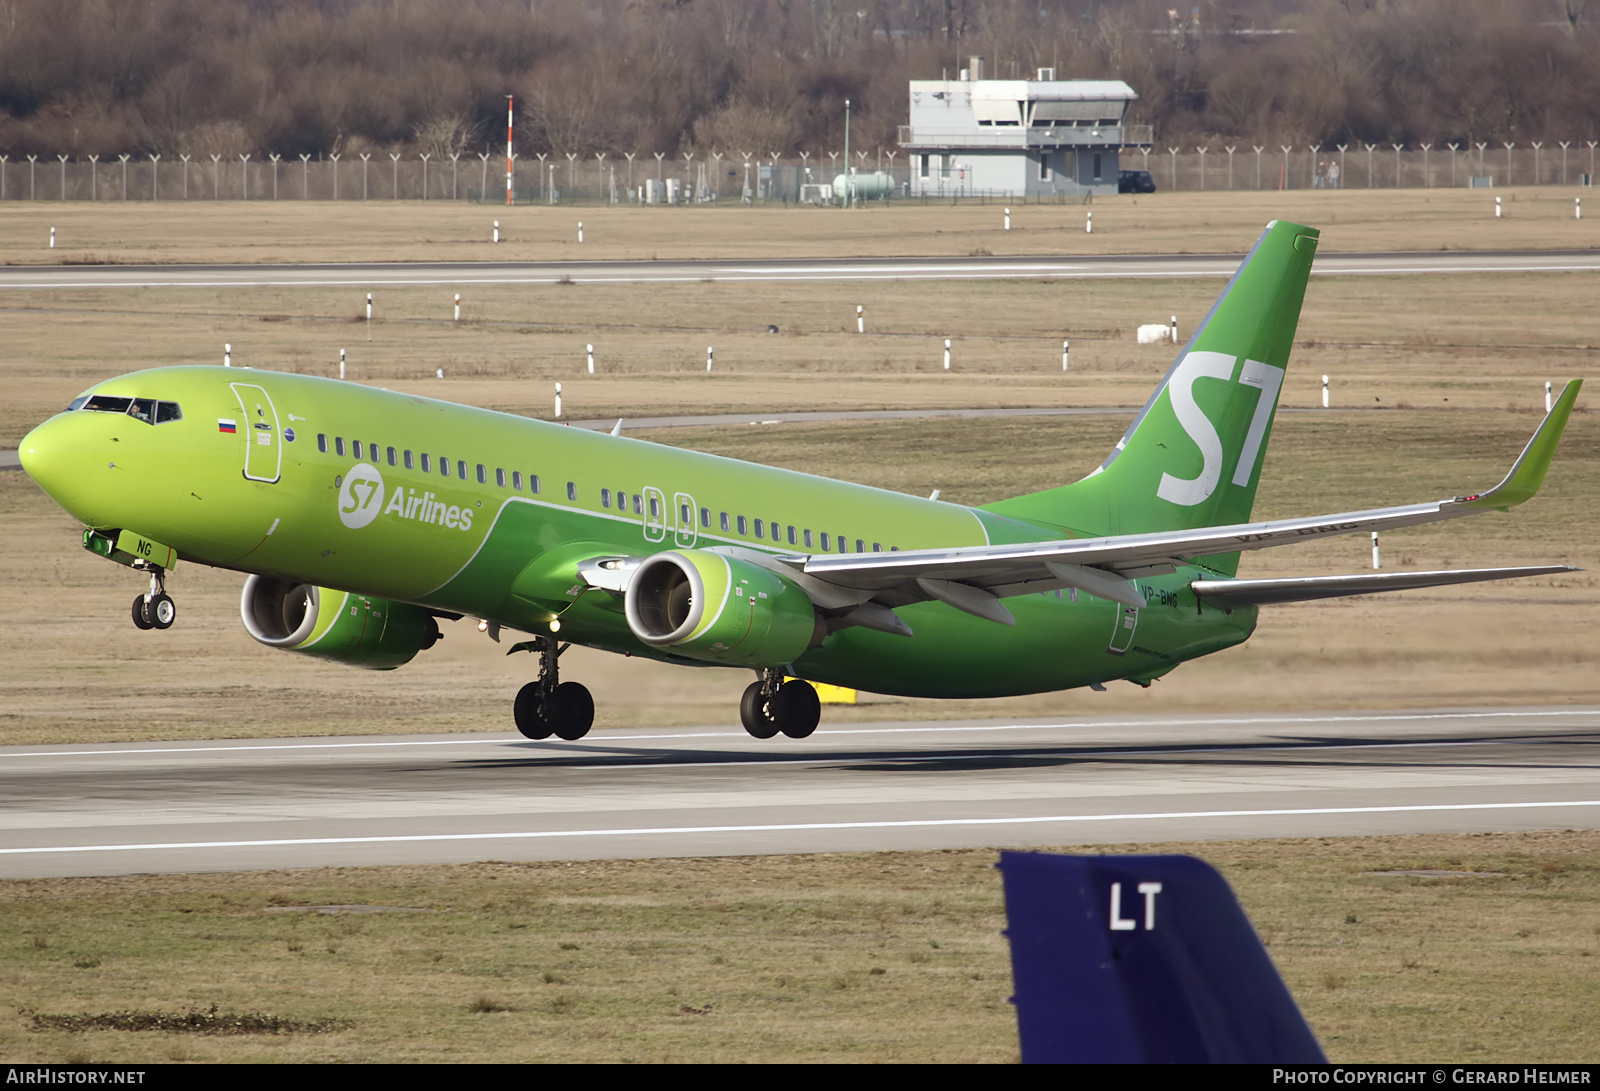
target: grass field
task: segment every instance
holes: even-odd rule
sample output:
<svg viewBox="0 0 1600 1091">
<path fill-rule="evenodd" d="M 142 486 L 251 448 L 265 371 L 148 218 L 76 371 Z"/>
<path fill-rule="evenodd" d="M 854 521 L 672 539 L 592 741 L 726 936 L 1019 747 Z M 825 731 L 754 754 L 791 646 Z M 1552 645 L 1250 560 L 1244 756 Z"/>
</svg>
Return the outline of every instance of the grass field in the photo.
<svg viewBox="0 0 1600 1091">
<path fill-rule="evenodd" d="M 0 616 L 7 617 L 8 669 L 0 678 L 0 743 L 509 729 L 508 702 L 531 668 L 462 623 L 445 626 L 446 641 L 400 671 L 372 674 L 275 652 L 251 641 L 237 619 L 240 576 L 181 565 L 171 582 L 183 616 L 167 633 L 138 633 L 124 619 L 138 582 L 132 574 L 78 548 L 76 525 L 20 473 L 0 474 Z M 1600 561 L 1593 484 L 1600 469 L 1600 416 L 1576 416 L 1543 495 L 1517 511 L 1391 533 L 1384 538 L 1386 567 L 1406 569 L 1544 562 L 1580 564 L 1588 572 L 1487 585 L 1264 609 L 1258 633 L 1248 644 L 1185 666 L 1147 691 L 1129 686 L 989 701 L 922 701 L 869 697 L 855 709 L 829 708 L 825 721 L 983 716 L 1042 716 L 1137 711 L 1492 705 L 1595 701 L 1594 663 L 1600 654 Z M 972 502 L 1034 489 L 1087 472 L 1113 443 L 1124 422 L 1108 417 L 1058 420 L 940 421 L 661 431 L 662 439 L 919 493 L 941 486 L 953 500 Z M 1459 494 L 1497 481 L 1537 419 L 1532 413 L 1415 410 L 1282 416 L 1269 452 L 1257 509 L 1264 517 L 1344 510 Z M 731 723 L 748 671 L 679 668 L 575 648 L 564 661 L 566 674 L 595 690 L 600 725 Z M 1246 556 L 1243 572 L 1252 575 L 1361 571 L 1369 565 L 1367 540 L 1350 537 Z"/>
<path fill-rule="evenodd" d="M 1169 363 L 1171 346 L 1137 346 L 1135 324 L 1176 312 L 1185 331 L 1205 314 L 1221 280 L 609 286 L 483 289 L 467 299 L 469 322 L 450 322 L 449 294 L 420 288 L 380 293 L 371 342 L 360 316 L 365 294 L 279 289 L 256 292 L 169 289 L 0 294 L 8 347 L 0 368 L 0 446 L 14 446 L 25 431 L 102 377 L 165 363 L 215 363 L 226 340 L 237 363 L 331 375 L 343 346 L 356 380 L 548 419 L 554 382 L 562 381 L 567 415 L 594 419 L 694 412 L 977 406 L 1138 406 Z M 463 626 L 405 670 L 377 677 L 274 653 L 247 640 L 237 620 L 238 576 L 186 566 L 172 580 L 184 617 L 168 634 L 137 634 L 122 621 L 137 580 L 77 548 L 73 523 L 19 474 L 0 475 L 6 558 L 0 600 L 15 653 L 0 686 L 0 741 L 501 728 L 527 667 Z M 1258 511 L 1264 517 L 1339 511 L 1454 495 L 1496 482 L 1537 422 L 1545 383 L 1584 375 L 1595 360 L 1600 331 L 1587 315 L 1595 279 L 1586 273 L 1313 279 L 1282 400 L 1291 409 L 1319 406 L 1321 373 L 1332 375 L 1335 413 L 1282 413 L 1269 451 Z M 1250 645 L 1184 668 L 1147 693 L 1130 687 L 988 702 L 911 702 L 876 699 L 828 717 L 1041 716 L 1116 710 L 1379 707 L 1595 700 L 1597 579 L 1587 573 L 1568 577 L 1269 609 Z M 637 432 L 650 439 L 976 504 L 1077 478 L 1105 457 L 1126 417 L 874 423 Z M 1515 513 L 1395 533 L 1384 540 L 1389 568 L 1564 562 L 1595 570 L 1597 422 L 1584 397 L 1543 497 Z M 600 724 L 730 722 L 746 671 L 685 671 L 576 649 L 567 670 L 601 693 Z M 1359 571 L 1369 564 L 1366 540 L 1348 539 L 1247 557 L 1248 575 Z M 940 370 L 941 334 L 955 333 L 955 370 Z M 442 712 L 431 696 L 444 688 L 473 695 Z M 865 300 L 871 333 L 854 334 L 854 303 Z M 1072 371 L 1060 372 L 1059 339 L 1074 343 Z M 584 374 L 584 344 L 595 343 L 599 374 Z M 704 375 L 705 344 L 717 345 L 718 373 Z"/>
<path fill-rule="evenodd" d="M 1322 226 L 1327 247 L 1346 251 L 1578 249 L 1600 247 L 1600 210 L 1575 220 L 1574 199 L 1593 190 L 1550 186 L 1499 189 L 1184 192 L 1102 198 L 1089 205 L 1012 205 L 1012 231 L 1003 230 L 1002 203 L 961 205 L 908 203 L 846 211 L 775 205 L 707 208 L 497 207 L 445 202 L 165 202 L 158 204 L 11 202 L 0 206 L 0 264 L 106 263 L 425 261 L 820 257 L 1003 254 L 1242 253 L 1271 218 Z M 492 245 L 492 223 L 500 221 L 503 243 Z M 1084 232 L 1088 211 L 1094 212 L 1094 234 Z M 48 249 L 51 226 L 57 229 L 57 249 Z M 1496 196 L 1502 199 L 1503 218 L 1493 216 Z M 583 221 L 585 242 L 577 243 L 577 222 Z"/>
<path fill-rule="evenodd" d="M 411 867 L 0 883 L 0 967 L 8 986 L 0 1014 L 0 1062 L 164 1062 L 574 1061 L 691 1062 L 1007 1062 L 1017 1057 L 996 853 L 964 850 L 916 853 Z M 1570 832 L 1125 846 L 1091 851 L 1190 852 L 1207 858 L 1229 878 L 1331 1060 L 1374 1062 L 1593 1062 L 1600 995 L 1593 987 L 1600 930 L 1591 909 L 1600 893 L 1600 834 Z M 348 1021 L 331 1032 L 222 1036 L 150 1031 L 36 1029 L 35 1016 L 219 1010 L 307 1022 Z M 295 906 L 375 905 L 423 912 L 316 914 Z M 1472 873 L 1443 879 L 1378 873 L 1410 868 Z"/>
</svg>

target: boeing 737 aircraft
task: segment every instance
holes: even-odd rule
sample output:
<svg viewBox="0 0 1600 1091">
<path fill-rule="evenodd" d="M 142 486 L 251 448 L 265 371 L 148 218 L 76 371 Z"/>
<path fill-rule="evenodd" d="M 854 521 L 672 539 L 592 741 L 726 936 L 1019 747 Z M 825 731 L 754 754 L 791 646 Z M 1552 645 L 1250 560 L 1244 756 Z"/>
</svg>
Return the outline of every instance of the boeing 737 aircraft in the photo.
<svg viewBox="0 0 1600 1091">
<path fill-rule="evenodd" d="M 1502 483 L 1485 493 L 1381 510 L 1252 523 L 1250 513 L 1318 237 L 1314 229 L 1277 221 L 1269 226 L 1106 462 L 1081 482 L 971 508 L 323 378 L 202 366 L 151 369 L 102 382 L 24 438 L 19 457 L 32 479 L 85 526 L 84 547 L 149 575 L 131 613 L 138 628 L 167 629 L 176 615 L 165 581 L 179 559 L 246 573 L 241 610 L 247 632 L 268 646 L 370 669 L 395 669 L 441 638 L 436 619 L 471 617 L 495 637 L 502 627 L 533 635 L 515 648 L 538 652 L 541 673 L 515 696 L 514 723 L 526 737 L 578 739 L 592 726 L 594 702 L 581 683 L 559 681 L 558 656 L 570 642 L 682 664 L 749 667 L 758 674 L 741 699 L 741 722 L 756 737 L 811 735 L 821 711 L 811 681 L 920 697 L 985 697 L 1060 690 L 1123 679 L 1146 686 L 1184 661 L 1244 642 L 1265 604 L 1567 571 L 1566 566 L 1238 580 L 1241 551 L 1503 510 L 1531 498 L 1542 483 L 1581 384 L 1571 382 Z"/>
</svg>

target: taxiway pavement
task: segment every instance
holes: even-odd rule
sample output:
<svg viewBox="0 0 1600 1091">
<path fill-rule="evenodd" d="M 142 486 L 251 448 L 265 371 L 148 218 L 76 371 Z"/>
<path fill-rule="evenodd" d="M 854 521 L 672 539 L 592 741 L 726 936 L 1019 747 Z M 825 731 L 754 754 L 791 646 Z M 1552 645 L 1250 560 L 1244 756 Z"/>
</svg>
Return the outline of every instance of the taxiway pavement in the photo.
<svg viewBox="0 0 1600 1091">
<path fill-rule="evenodd" d="M 657 283 L 723 281 L 846 281 L 950 279 L 1228 277 L 1236 271 L 1243 254 L 1215 255 L 1144 255 L 842 259 L 508 262 L 233 265 L 96 265 L 0 267 L 0 289 L 54 289 L 180 287 L 227 288 L 430 285 L 536 285 L 568 280 L 574 283 Z M 1450 273 L 1600 271 L 1600 251 L 1579 251 L 1525 251 L 1358 253 L 1321 253 L 1312 275 L 1389 275 Z"/>
</svg>

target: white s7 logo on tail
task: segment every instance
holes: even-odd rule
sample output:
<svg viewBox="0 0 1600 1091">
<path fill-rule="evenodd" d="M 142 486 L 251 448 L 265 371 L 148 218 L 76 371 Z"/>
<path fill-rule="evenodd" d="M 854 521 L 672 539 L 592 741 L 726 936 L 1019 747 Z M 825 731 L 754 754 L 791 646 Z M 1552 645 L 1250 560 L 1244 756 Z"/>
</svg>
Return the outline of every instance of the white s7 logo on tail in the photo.
<svg viewBox="0 0 1600 1091">
<path fill-rule="evenodd" d="M 1193 385 L 1201 377 L 1233 382 L 1237 357 L 1213 351 L 1192 351 L 1183 358 L 1166 387 L 1176 419 L 1202 454 L 1203 464 L 1199 476 L 1186 480 L 1163 472 L 1157 491 L 1157 497 L 1182 506 L 1194 506 L 1208 499 L 1214 492 L 1222 475 L 1224 450 L 1216 427 L 1196 402 Z M 1236 381 L 1259 391 L 1254 411 L 1231 481 L 1234 485 L 1249 485 L 1284 375 L 1283 369 L 1246 359 Z"/>
</svg>

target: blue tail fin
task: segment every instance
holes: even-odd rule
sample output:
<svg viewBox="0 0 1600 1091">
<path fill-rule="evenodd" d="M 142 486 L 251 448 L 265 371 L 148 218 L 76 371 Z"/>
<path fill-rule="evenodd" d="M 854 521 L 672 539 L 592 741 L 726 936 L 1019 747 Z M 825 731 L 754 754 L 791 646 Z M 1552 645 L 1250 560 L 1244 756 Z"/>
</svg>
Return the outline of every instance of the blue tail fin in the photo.
<svg viewBox="0 0 1600 1091">
<path fill-rule="evenodd" d="M 1325 1056 L 1226 881 L 1206 863 L 1188 856 L 1067 856 L 1005 852 L 999 865 L 1003 874 L 1023 1063 L 1326 1063 Z"/>
</svg>

